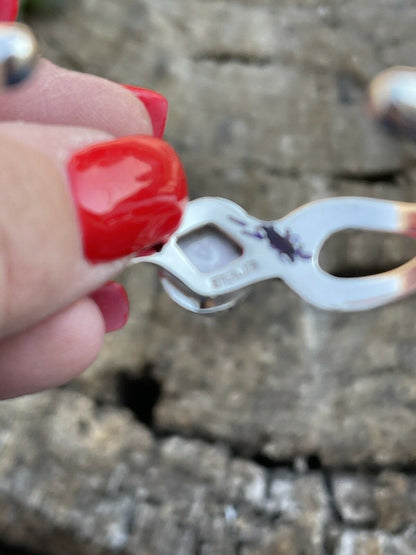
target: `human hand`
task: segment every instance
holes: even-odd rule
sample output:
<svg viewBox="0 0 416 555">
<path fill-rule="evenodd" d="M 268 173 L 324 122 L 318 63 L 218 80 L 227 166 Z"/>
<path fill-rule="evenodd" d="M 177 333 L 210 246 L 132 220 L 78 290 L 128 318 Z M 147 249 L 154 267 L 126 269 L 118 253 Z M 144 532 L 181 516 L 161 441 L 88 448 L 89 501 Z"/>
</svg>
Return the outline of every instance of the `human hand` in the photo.
<svg viewBox="0 0 416 555">
<path fill-rule="evenodd" d="M 140 89 L 129 89 L 102 79 L 65 70 L 41 59 L 34 75 L 24 84 L 12 91 L 0 94 L 0 399 L 55 387 L 69 380 L 88 367 L 100 351 L 105 332 L 122 327 L 128 315 L 128 301 L 123 288 L 115 283 L 105 284 L 126 265 L 126 257 L 141 252 L 166 241 L 179 225 L 187 197 L 186 182 L 182 165 L 171 147 L 158 138 L 162 135 L 167 111 L 167 103 L 161 95 Z M 1 0 L 0 18 L 11 19 L 16 15 L 17 1 Z"/>
</svg>

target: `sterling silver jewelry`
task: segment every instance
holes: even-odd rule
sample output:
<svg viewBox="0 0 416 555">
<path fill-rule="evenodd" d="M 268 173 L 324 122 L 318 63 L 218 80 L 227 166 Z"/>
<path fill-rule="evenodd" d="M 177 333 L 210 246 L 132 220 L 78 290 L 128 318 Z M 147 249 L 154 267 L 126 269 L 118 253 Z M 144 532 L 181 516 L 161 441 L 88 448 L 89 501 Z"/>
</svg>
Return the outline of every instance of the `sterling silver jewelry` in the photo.
<svg viewBox="0 0 416 555">
<path fill-rule="evenodd" d="M 416 237 L 416 204 L 355 197 L 341 197 L 317 201 L 299 208 L 281 220 L 263 221 L 249 215 L 238 205 L 228 200 L 219 198 L 200 198 L 189 203 L 181 227 L 160 251 L 152 255 L 133 259 L 132 264 L 146 262 L 157 266 L 163 288 L 175 302 L 190 311 L 202 314 L 214 313 L 230 308 L 243 298 L 256 283 L 271 279 L 280 278 L 307 302 L 322 309 L 341 311 L 364 311 L 395 301 L 416 291 L 416 258 L 393 270 L 375 275 L 353 278 L 342 278 L 331 275 L 320 266 L 319 255 L 323 245 L 332 234 L 345 229 L 371 230 L 389 232 Z M 407 67 L 395 67 L 380 73 L 370 84 L 369 97 L 374 116 L 391 132 L 405 134 L 416 141 L 416 69 Z"/>
<path fill-rule="evenodd" d="M 174 301 L 189 311 L 202 314 L 214 313 L 230 308 L 243 298 L 255 284 L 267 280 L 279 278 L 307 302 L 322 309 L 341 311 L 363 311 L 389 303 L 416 291 L 416 258 L 392 271 L 364 277 L 342 278 L 331 275 L 320 266 L 319 253 L 326 240 L 333 234 L 345 229 L 373 230 L 396 233 L 416 237 L 416 204 L 357 197 L 340 197 L 321 200 L 304 205 L 280 220 L 264 221 L 251 216 L 235 203 L 225 199 L 207 197 L 192 201 L 188 204 L 181 227 L 160 251 L 148 256 L 134 258 L 130 264 L 151 263 L 157 267 L 163 288 Z"/>
<path fill-rule="evenodd" d="M 369 100 L 372 111 L 377 120 L 381 122 L 386 130 L 398 135 L 403 135 L 415 140 L 416 138 L 416 69 L 411 67 L 401 66 L 396 66 L 388 69 L 382 72 L 375 77 L 370 84 L 369 89 Z"/>
<path fill-rule="evenodd" d="M 37 56 L 37 45 L 36 40 L 32 32 L 27 26 L 20 24 L 12 24 L 2 23 L 0 26 L 0 90 L 9 88 L 19 84 L 27 78 L 32 72 L 36 64 Z"/>
</svg>

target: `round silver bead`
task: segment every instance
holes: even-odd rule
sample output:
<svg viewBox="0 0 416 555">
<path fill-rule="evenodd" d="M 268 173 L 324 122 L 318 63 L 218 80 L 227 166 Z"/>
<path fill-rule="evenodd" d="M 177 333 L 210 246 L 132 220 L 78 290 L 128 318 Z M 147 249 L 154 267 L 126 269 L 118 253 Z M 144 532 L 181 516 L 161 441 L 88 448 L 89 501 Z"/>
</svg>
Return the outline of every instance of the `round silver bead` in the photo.
<svg viewBox="0 0 416 555">
<path fill-rule="evenodd" d="M 32 72 L 35 66 L 37 58 L 37 42 L 31 30 L 26 26 L 22 24 L 0 24 L 0 88 L 8 88 L 19 84 L 27 78 Z"/>
<path fill-rule="evenodd" d="M 416 68 L 397 66 L 384 71 L 375 77 L 371 83 L 369 89 L 369 96 L 370 106 L 375 117 L 389 128 L 392 132 L 416 135 Z"/>
</svg>

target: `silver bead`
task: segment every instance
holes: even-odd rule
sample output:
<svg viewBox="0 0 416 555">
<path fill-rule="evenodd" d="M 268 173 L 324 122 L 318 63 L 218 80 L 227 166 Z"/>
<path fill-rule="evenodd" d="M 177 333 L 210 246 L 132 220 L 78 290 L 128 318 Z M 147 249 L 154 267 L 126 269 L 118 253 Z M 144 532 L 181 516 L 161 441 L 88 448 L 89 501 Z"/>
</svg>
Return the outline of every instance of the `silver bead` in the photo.
<svg viewBox="0 0 416 555">
<path fill-rule="evenodd" d="M 371 83 L 369 89 L 369 96 L 370 106 L 375 117 L 391 131 L 416 137 L 416 69 L 411 67 L 404 67 L 398 66 L 384 71 L 375 77 Z"/>
<path fill-rule="evenodd" d="M 37 42 L 32 32 L 27 26 L 20 24 L 0 24 L 0 89 L 12 87 L 24 81 L 32 72 L 35 66 L 37 58 Z"/>
</svg>

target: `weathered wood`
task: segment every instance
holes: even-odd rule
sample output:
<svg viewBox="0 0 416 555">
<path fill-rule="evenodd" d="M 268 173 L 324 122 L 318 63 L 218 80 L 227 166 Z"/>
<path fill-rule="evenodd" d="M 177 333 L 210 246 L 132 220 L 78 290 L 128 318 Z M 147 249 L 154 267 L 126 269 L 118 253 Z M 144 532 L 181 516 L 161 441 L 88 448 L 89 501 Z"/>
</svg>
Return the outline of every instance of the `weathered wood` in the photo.
<svg viewBox="0 0 416 555">
<path fill-rule="evenodd" d="M 416 459 L 415 298 L 368 313 L 345 315 L 326 314 L 306 306 L 281 283 L 260 285 L 248 300 L 232 312 L 211 320 L 184 313 L 163 295 L 151 269 L 142 268 L 124 275 L 132 299 L 133 315 L 126 329 L 110 337 L 103 353 L 92 369 L 65 390 L 5 404 L 1 407 L 0 529 L 5 540 L 48 553 L 251 554 L 335 553 L 341 555 L 416 552 L 414 474 Z M 412 153 L 382 134 L 367 115 L 365 92 L 369 79 L 386 65 L 416 63 L 415 37 L 416 8 L 411 0 L 321 2 L 194 0 L 78 0 L 58 19 L 32 21 L 46 55 L 61 64 L 114 79 L 160 90 L 171 100 L 167 139 L 174 144 L 186 164 L 192 196 L 223 195 L 236 201 L 261 218 L 279 217 L 306 201 L 338 194 L 353 194 L 412 201 L 416 192 Z M 331 245 L 327 261 L 337 272 L 370 271 L 399 263 L 413 252 L 411 245 L 354 236 Z M 134 412 L 142 422 L 133 419 L 126 407 Z"/>
</svg>

